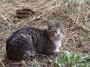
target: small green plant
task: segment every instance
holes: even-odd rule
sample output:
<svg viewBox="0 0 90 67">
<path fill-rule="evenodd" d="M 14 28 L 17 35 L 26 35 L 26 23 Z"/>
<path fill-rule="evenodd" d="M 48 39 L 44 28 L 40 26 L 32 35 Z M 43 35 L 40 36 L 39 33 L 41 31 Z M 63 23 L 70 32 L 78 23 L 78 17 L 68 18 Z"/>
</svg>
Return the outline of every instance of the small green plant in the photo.
<svg viewBox="0 0 90 67">
<path fill-rule="evenodd" d="M 90 56 L 81 54 L 82 53 L 77 53 L 70 51 L 72 52 L 66 51 L 64 51 L 64 54 L 63 54 L 57 58 L 56 59 L 54 63 L 54 67 L 90 67 L 90 63 L 89 65 L 90 60 Z"/>
</svg>

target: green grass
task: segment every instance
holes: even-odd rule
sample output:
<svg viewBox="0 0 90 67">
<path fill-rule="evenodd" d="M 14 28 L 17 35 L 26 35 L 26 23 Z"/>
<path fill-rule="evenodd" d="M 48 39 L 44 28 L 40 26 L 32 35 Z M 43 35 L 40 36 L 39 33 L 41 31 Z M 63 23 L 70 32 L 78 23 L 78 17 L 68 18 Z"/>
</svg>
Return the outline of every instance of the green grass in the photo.
<svg viewBox="0 0 90 67">
<path fill-rule="evenodd" d="M 90 63 L 89 65 L 90 61 L 90 56 L 89 55 L 85 55 L 80 53 L 76 53 L 71 51 L 72 52 L 66 51 L 64 51 L 64 54 L 63 54 L 57 58 L 56 59 L 54 65 L 54 67 L 90 67 Z"/>
</svg>

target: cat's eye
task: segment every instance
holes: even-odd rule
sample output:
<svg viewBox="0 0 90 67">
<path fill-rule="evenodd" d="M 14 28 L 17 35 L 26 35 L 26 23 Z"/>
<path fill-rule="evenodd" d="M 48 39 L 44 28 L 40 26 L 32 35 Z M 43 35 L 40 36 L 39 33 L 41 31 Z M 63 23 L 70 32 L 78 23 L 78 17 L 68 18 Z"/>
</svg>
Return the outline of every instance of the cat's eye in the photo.
<svg viewBox="0 0 90 67">
<path fill-rule="evenodd" d="M 50 36 L 53 36 L 54 34 L 55 33 L 50 33 Z"/>
<path fill-rule="evenodd" d="M 54 36 L 56 32 L 57 34 L 57 31 L 52 31 L 48 34 L 51 36 Z"/>
<path fill-rule="evenodd" d="M 57 31 L 52 31 L 53 33 L 57 33 Z"/>
</svg>

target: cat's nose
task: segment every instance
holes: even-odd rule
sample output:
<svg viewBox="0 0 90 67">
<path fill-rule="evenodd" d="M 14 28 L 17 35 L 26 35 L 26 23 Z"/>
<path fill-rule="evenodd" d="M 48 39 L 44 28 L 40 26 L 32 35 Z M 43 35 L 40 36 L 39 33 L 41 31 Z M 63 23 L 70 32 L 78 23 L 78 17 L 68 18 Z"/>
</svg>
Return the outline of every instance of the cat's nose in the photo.
<svg viewBox="0 0 90 67">
<path fill-rule="evenodd" d="M 60 34 L 56 35 L 59 37 L 60 37 Z"/>
</svg>

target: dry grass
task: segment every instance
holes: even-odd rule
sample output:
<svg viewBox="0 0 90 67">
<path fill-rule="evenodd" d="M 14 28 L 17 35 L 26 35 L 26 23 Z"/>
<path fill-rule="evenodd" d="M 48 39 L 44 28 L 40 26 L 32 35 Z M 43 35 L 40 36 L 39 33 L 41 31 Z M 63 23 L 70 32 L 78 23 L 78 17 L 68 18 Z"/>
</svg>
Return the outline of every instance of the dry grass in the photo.
<svg viewBox="0 0 90 67">
<path fill-rule="evenodd" d="M 50 1 L 46 0 L 17 0 L 18 1 L 14 0 L 0 0 L 0 58 L 2 61 L 2 59 L 5 54 L 5 42 L 6 40 L 12 32 L 16 30 L 25 26 L 33 26 L 38 28 L 43 29 L 47 27 L 46 25 L 46 21 L 49 21 L 49 19 L 53 20 L 57 20 L 61 22 L 62 22 L 62 23 L 65 27 L 67 31 L 67 34 L 63 44 L 63 49 L 71 50 L 74 51 L 87 52 L 89 55 L 90 51 L 90 35 L 89 37 L 90 33 L 90 1 L 88 0 L 48 0 Z M 15 10 L 17 9 L 21 9 L 24 8 L 29 8 L 36 12 L 35 13 L 34 15 L 29 17 L 30 18 L 22 19 L 17 19 L 15 16 Z M 0 62 L 2 64 L 3 66 L 2 62 Z M 39 64 L 39 63 L 40 62 L 36 63 Z"/>
</svg>

